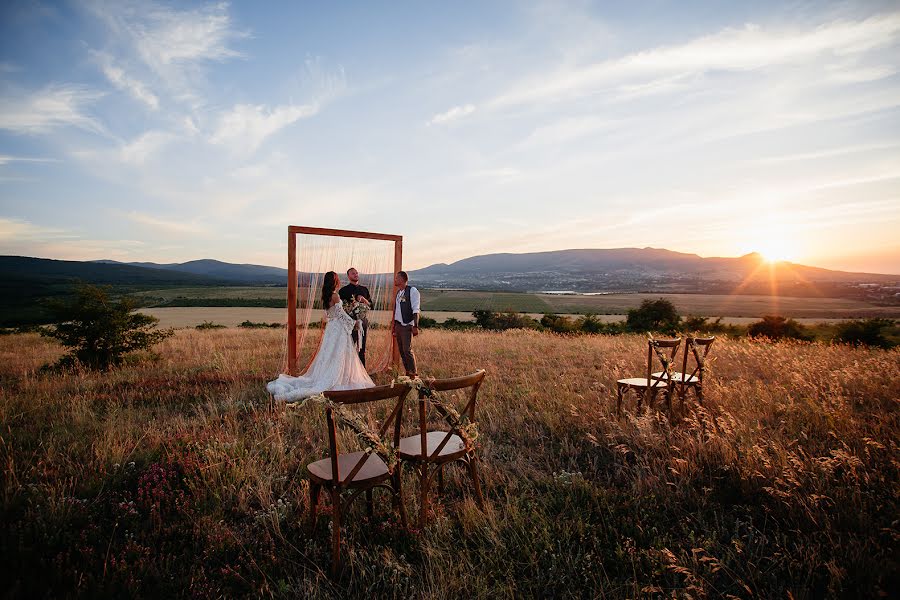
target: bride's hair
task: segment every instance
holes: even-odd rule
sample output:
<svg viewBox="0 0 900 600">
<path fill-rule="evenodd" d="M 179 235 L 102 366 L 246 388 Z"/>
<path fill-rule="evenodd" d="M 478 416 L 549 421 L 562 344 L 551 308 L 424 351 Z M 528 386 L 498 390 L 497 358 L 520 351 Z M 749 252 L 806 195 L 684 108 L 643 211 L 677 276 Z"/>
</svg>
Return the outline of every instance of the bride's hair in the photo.
<svg viewBox="0 0 900 600">
<path fill-rule="evenodd" d="M 340 283 L 338 276 L 335 271 L 330 271 L 325 274 L 322 289 L 322 297 L 323 308 L 327 310 L 330 306 L 331 297 Z"/>
</svg>

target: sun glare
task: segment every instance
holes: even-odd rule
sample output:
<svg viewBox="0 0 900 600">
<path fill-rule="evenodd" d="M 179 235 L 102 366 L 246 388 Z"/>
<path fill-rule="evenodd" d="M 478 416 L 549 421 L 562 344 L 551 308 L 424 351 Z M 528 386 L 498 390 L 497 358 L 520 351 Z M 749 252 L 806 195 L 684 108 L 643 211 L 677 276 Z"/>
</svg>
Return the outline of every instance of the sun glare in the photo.
<svg viewBox="0 0 900 600">
<path fill-rule="evenodd" d="M 784 239 L 769 239 L 760 243 L 757 250 L 762 256 L 766 262 L 773 263 L 794 260 L 795 256 L 794 248 Z"/>
</svg>

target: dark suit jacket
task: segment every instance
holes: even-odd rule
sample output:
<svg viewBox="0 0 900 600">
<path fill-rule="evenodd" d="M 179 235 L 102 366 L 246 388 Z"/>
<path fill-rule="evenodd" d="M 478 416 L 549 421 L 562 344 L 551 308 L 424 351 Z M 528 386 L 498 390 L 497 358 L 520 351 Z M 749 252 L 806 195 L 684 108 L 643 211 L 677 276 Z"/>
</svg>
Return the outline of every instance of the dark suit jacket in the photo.
<svg viewBox="0 0 900 600">
<path fill-rule="evenodd" d="M 348 301 L 358 296 L 362 295 L 370 304 L 370 309 L 372 301 L 367 287 L 350 283 L 339 289 L 339 296 L 342 301 Z"/>
</svg>

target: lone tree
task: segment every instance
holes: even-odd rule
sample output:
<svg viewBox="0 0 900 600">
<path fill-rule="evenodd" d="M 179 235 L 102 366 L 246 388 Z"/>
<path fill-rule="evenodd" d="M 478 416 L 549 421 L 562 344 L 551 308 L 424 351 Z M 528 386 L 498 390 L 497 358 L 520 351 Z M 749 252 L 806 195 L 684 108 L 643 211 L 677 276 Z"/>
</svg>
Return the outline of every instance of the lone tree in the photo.
<svg viewBox="0 0 900 600">
<path fill-rule="evenodd" d="M 109 296 L 109 288 L 85 285 L 76 288 L 76 296 L 72 302 L 56 302 L 49 305 L 56 324 L 52 329 L 44 330 L 41 335 L 58 339 L 70 352 L 58 364 L 65 365 L 77 362 L 90 368 L 104 370 L 121 363 L 124 355 L 136 351 L 148 349 L 155 344 L 172 335 L 172 329 L 156 330 L 157 317 L 132 312 L 136 305 L 134 299 L 124 297 L 114 302 Z"/>
<path fill-rule="evenodd" d="M 644 299 L 639 308 L 629 310 L 627 315 L 626 326 L 628 330 L 640 332 L 651 331 L 657 331 L 672 333 L 677 330 L 681 322 L 681 318 L 672 302 L 661 298 L 656 300 Z"/>
</svg>

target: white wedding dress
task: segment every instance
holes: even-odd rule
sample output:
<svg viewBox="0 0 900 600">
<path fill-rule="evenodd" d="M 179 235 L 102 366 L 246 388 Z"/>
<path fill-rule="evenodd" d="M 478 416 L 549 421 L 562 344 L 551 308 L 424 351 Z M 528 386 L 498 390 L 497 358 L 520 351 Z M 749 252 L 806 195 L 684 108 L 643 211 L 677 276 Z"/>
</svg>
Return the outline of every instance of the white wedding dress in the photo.
<svg viewBox="0 0 900 600">
<path fill-rule="evenodd" d="M 375 385 L 359 358 L 356 346 L 351 337 L 355 322 L 344 310 L 341 302 L 337 302 L 326 311 L 327 321 L 318 351 L 306 374 L 298 377 L 283 374 L 267 384 L 267 390 L 278 400 L 292 402 L 330 390 L 343 390 L 369 388 Z"/>
</svg>

